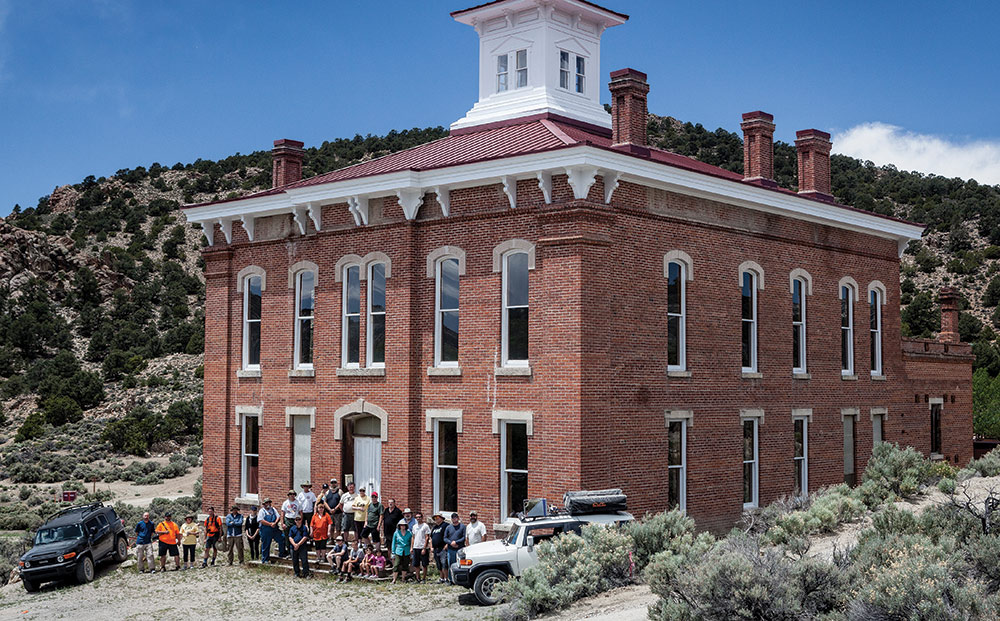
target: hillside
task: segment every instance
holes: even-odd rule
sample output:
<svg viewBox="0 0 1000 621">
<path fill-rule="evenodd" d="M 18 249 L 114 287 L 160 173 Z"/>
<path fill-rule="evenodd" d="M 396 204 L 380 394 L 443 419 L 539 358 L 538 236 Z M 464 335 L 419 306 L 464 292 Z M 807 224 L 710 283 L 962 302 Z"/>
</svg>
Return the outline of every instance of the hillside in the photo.
<svg viewBox="0 0 1000 621">
<path fill-rule="evenodd" d="M 84 476 L 101 477 L 114 469 L 103 460 L 79 470 L 62 467 L 39 478 L 20 475 L 26 451 L 52 451 L 54 441 L 90 423 L 89 441 L 108 455 L 176 452 L 199 441 L 204 286 L 200 266 L 201 232 L 185 222 L 179 205 L 241 195 L 270 187 L 270 153 L 261 151 L 216 161 L 204 160 L 166 167 L 156 163 L 58 188 L 29 209 L 18 206 L 0 226 L 0 392 L 3 401 L 0 476 L 16 483 Z M 1000 324 L 1000 187 L 908 172 L 836 155 L 832 159 L 834 193 L 840 202 L 929 224 L 927 235 L 908 249 L 902 264 L 903 333 L 930 337 L 938 324 L 935 293 L 943 284 L 958 287 L 966 300 L 961 326 L 964 339 L 976 342 L 979 393 L 1000 396 L 1000 382 L 990 382 L 1000 371 L 996 329 Z M 743 171 L 741 135 L 650 115 L 651 143 L 735 171 Z M 311 176 L 440 137 L 447 131 L 439 127 L 327 142 L 306 152 L 303 175 Z M 780 142 L 775 145 L 775 169 L 778 183 L 793 190 L 797 184 L 794 147 Z M 20 443 L 11 439 L 20 428 Z"/>
</svg>

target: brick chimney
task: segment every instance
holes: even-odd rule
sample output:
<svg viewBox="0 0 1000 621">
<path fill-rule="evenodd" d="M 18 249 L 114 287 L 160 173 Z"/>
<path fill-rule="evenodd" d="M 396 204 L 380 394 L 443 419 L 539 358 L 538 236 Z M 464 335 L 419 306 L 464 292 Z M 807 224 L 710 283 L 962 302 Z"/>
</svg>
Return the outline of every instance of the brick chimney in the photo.
<svg viewBox="0 0 1000 621">
<path fill-rule="evenodd" d="M 613 144 L 631 144 L 645 147 L 648 143 L 647 134 L 648 115 L 647 110 L 647 95 L 649 91 L 646 74 L 630 68 L 612 71 L 609 87 L 612 97 L 612 120 Z"/>
<path fill-rule="evenodd" d="M 830 154 L 832 144 L 830 140 L 830 134 L 816 129 L 797 130 L 795 144 L 798 157 L 798 171 L 799 193 L 827 200 L 833 200 L 831 189 Z"/>
<path fill-rule="evenodd" d="M 744 133 L 744 176 L 745 180 L 758 182 L 764 185 L 777 185 L 774 181 L 773 148 L 773 135 L 775 127 L 773 120 L 773 115 L 762 111 L 743 113 L 741 127 Z"/>
<path fill-rule="evenodd" d="M 299 141 L 287 139 L 274 140 L 272 152 L 272 187 L 280 187 L 301 180 L 302 176 L 302 165 L 304 154 L 304 143 Z"/>
<path fill-rule="evenodd" d="M 959 293 L 957 289 L 950 287 L 945 287 L 940 290 L 939 297 L 940 308 L 941 310 L 940 317 L 941 325 L 937 340 L 942 342 L 957 343 L 961 341 L 958 328 L 959 309 L 958 311 Z"/>
</svg>

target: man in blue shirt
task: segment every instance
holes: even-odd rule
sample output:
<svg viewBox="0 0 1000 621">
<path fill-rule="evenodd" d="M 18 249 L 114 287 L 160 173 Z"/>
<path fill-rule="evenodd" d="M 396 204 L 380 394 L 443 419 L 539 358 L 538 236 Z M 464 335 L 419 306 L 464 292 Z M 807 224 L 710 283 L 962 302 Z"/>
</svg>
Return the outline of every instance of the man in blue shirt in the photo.
<svg viewBox="0 0 1000 621">
<path fill-rule="evenodd" d="M 238 549 L 239 564 L 244 564 L 244 552 L 243 529 L 244 517 L 239 511 L 238 506 L 232 505 L 230 514 L 227 515 L 225 520 L 226 528 L 226 546 L 228 550 L 228 565 L 232 566 L 234 559 L 234 547 Z"/>
<path fill-rule="evenodd" d="M 466 526 L 460 522 L 460 517 L 458 513 L 452 513 L 451 518 L 451 524 L 446 527 L 444 534 L 444 540 L 447 552 L 448 566 L 448 580 L 449 584 L 454 584 L 451 569 L 452 565 L 457 562 L 457 554 L 460 549 L 465 546 L 466 534 Z"/>
<path fill-rule="evenodd" d="M 296 516 L 294 525 L 289 529 L 288 540 L 291 545 L 291 550 L 293 561 L 293 568 L 296 577 L 302 578 L 306 578 L 311 576 L 308 560 L 308 553 L 309 531 L 308 527 L 304 525 L 302 515 Z"/>
<path fill-rule="evenodd" d="M 143 519 L 135 526 L 136 542 L 137 567 L 140 573 L 146 573 L 146 561 L 148 558 L 149 570 L 151 573 L 155 573 L 155 563 L 153 553 L 152 537 L 155 530 L 155 525 L 150 519 L 150 514 L 147 512 L 143 514 Z"/>
</svg>

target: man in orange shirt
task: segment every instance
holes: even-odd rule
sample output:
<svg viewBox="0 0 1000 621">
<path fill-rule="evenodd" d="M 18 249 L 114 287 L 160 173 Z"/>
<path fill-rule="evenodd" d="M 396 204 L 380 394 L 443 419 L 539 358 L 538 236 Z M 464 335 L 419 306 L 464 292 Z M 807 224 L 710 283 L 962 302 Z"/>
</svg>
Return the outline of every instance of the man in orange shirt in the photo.
<svg viewBox="0 0 1000 621">
<path fill-rule="evenodd" d="M 165 570 L 166 556 L 168 554 L 174 558 L 175 567 L 172 571 L 176 571 L 180 569 L 180 562 L 178 546 L 178 539 L 180 528 L 173 520 L 170 512 L 166 512 L 163 520 L 156 527 L 155 532 L 159 537 L 158 549 L 161 568 L 161 572 Z"/>
<path fill-rule="evenodd" d="M 209 554 L 209 550 L 212 550 L 211 561 L 211 565 L 214 566 L 218 554 L 217 545 L 223 534 L 223 520 L 217 515 L 214 506 L 208 508 L 208 516 L 204 524 L 206 538 L 205 543 L 202 569 L 208 565 Z"/>
<path fill-rule="evenodd" d="M 323 558 L 329 537 L 332 520 L 323 503 L 316 503 L 316 511 L 313 515 L 310 525 L 311 529 L 311 535 L 316 553 L 317 559 Z"/>
</svg>

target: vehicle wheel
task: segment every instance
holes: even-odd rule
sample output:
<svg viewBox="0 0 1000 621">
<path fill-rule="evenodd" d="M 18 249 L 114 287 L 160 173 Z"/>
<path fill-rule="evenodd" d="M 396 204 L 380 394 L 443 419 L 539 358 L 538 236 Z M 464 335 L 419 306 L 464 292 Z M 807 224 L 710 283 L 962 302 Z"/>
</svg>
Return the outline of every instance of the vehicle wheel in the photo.
<svg viewBox="0 0 1000 621">
<path fill-rule="evenodd" d="M 113 554 L 113 558 L 115 562 L 120 563 L 124 561 L 127 557 L 127 543 L 126 538 L 123 536 L 117 539 L 115 550 Z"/>
<path fill-rule="evenodd" d="M 39 583 L 26 579 L 22 579 L 22 583 L 26 592 L 33 593 L 39 591 Z"/>
<path fill-rule="evenodd" d="M 474 585 L 474 592 L 479 602 L 484 605 L 493 605 L 497 603 L 498 597 L 497 587 L 502 583 L 507 581 L 509 577 L 507 573 L 497 569 L 489 569 L 480 573 L 475 580 Z"/>
<path fill-rule="evenodd" d="M 90 583 L 94 578 L 94 562 L 89 556 L 83 558 L 78 564 L 76 568 L 76 581 L 80 584 Z"/>
</svg>

